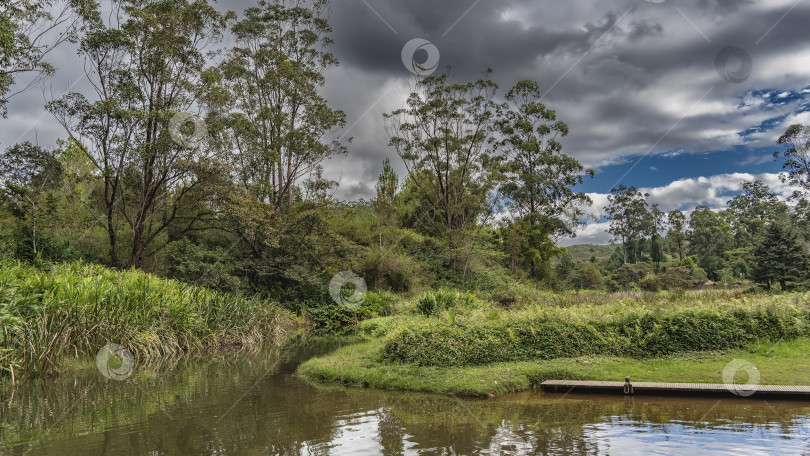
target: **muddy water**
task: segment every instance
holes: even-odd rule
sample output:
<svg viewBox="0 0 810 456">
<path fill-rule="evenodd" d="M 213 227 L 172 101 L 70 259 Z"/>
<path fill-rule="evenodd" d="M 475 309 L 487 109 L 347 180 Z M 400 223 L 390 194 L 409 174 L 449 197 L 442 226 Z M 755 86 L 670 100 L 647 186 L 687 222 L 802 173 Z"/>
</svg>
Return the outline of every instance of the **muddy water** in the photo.
<svg viewBox="0 0 810 456">
<path fill-rule="evenodd" d="M 376 455 L 422 454 L 429 455 L 480 454 L 599 455 L 810 455 L 810 403 L 725 399 L 635 398 L 527 393 L 490 400 L 469 400 L 443 396 L 310 385 L 294 376 L 295 368 L 303 360 L 334 347 L 334 341 L 313 340 L 290 349 L 185 359 L 174 364 L 150 369 L 137 368 L 126 381 L 109 380 L 94 369 L 1 392 L 0 454 L 23 455 Z"/>
</svg>

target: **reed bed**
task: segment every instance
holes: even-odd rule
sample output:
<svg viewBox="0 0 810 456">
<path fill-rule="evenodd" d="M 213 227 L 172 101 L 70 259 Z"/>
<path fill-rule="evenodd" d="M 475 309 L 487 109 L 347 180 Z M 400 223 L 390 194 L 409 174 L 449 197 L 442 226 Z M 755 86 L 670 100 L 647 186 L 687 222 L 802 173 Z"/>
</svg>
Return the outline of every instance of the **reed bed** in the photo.
<svg viewBox="0 0 810 456">
<path fill-rule="evenodd" d="M 158 277 L 135 270 L 120 271 L 84 263 L 62 263 L 40 269 L 17 262 L 1 261 L 0 266 L 0 372 L 13 376 L 43 376 L 52 371 L 64 357 L 92 357 L 106 343 L 122 344 L 135 354 L 137 362 L 144 363 L 194 350 L 212 349 L 227 346 L 252 346 L 268 341 L 280 341 L 295 329 L 296 321 L 290 314 L 275 303 L 212 290 Z"/>
</svg>

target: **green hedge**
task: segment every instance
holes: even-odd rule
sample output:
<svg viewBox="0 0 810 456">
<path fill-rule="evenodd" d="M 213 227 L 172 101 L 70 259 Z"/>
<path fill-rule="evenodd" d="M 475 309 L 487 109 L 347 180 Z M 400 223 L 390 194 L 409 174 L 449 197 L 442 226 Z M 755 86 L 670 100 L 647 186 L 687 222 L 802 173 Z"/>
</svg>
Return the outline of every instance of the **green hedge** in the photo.
<svg viewBox="0 0 810 456">
<path fill-rule="evenodd" d="M 739 347 L 756 340 L 785 340 L 809 334 L 810 308 L 805 304 L 776 301 L 764 303 L 750 303 L 743 301 L 726 305 L 675 309 L 644 309 L 620 313 L 600 312 L 598 305 L 589 310 L 593 314 L 571 318 L 571 313 L 555 316 L 546 312 L 523 319 L 517 318 L 450 323 L 429 319 L 421 323 L 401 328 L 386 339 L 380 354 L 381 360 L 431 366 L 478 365 L 495 362 L 574 357 L 585 355 L 610 355 L 642 358 L 691 351 L 720 350 Z"/>
</svg>

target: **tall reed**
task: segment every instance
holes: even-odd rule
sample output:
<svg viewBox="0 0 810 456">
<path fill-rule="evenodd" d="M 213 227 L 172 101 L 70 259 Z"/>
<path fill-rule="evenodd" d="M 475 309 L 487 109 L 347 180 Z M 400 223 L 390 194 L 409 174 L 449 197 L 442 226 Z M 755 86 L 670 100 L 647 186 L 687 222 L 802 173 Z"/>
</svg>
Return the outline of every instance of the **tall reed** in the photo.
<svg viewBox="0 0 810 456">
<path fill-rule="evenodd" d="M 135 270 L 117 271 L 100 266 L 81 263 L 56 264 L 44 270 L 15 262 L 3 261 L 0 265 L 0 371 L 18 375 L 46 375 L 62 357 L 92 356 L 107 343 L 121 344 L 133 352 L 139 362 L 193 350 L 235 345 L 243 346 L 281 339 L 294 329 L 294 318 L 275 303 L 216 291 L 161 278 Z"/>
</svg>

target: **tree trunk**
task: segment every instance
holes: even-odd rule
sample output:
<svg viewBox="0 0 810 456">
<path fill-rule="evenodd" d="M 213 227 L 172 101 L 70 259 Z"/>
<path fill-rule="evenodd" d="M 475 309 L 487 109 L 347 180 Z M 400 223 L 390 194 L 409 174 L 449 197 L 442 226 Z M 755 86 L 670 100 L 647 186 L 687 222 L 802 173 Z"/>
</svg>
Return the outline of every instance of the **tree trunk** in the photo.
<svg viewBox="0 0 810 456">
<path fill-rule="evenodd" d="M 117 240 L 114 223 L 113 209 L 113 205 L 108 205 L 107 210 L 107 228 L 109 240 L 109 247 L 110 261 L 113 266 L 119 266 L 119 261 L 117 257 L 117 248 L 116 246 Z"/>
<path fill-rule="evenodd" d="M 32 241 L 33 257 L 36 258 L 37 254 L 37 241 L 36 239 L 37 235 L 36 212 L 36 207 L 35 200 L 30 199 L 31 203 L 31 215 Z"/>
</svg>

